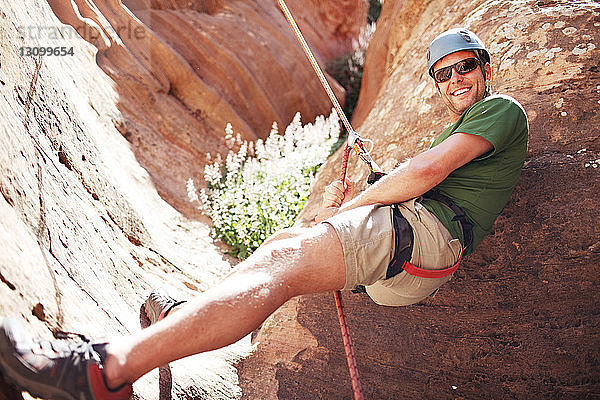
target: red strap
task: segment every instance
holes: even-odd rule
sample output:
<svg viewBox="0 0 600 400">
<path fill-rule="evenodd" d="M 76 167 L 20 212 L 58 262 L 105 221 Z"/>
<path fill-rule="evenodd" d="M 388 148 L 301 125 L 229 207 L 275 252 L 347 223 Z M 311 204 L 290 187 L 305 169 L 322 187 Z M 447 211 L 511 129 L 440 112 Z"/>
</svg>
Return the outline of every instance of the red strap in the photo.
<svg viewBox="0 0 600 400">
<path fill-rule="evenodd" d="M 409 274 L 415 276 L 425 278 L 442 278 L 450 275 L 454 273 L 458 268 L 462 260 L 464 250 L 463 246 L 458 261 L 452 266 L 444 269 L 436 270 L 431 270 L 420 268 L 416 266 L 408 261 L 405 261 L 402 268 Z"/>
<path fill-rule="evenodd" d="M 92 392 L 93 398 L 97 399 L 112 400 L 117 400 L 130 399 L 133 395 L 132 385 L 128 383 L 124 384 L 116 389 L 109 389 L 105 380 L 103 369 L 100 365 L 92 361 L 88 361 L 87 370 L 88 376 L 88 382 L 89 388 Z"/>
</svg>

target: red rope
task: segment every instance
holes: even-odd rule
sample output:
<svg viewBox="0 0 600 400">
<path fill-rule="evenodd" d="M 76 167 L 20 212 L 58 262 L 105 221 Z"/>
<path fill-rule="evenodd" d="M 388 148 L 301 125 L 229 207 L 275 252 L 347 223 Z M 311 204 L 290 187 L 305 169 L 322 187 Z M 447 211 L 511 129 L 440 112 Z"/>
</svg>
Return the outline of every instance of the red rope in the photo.
<svg viewBox="0 0 600 400">
<path fill-rule="evenodd" d="M 278 0 L 279 5 L 290 25 L 294 33 L 331 101 L 349 135 L 354 132 L 349 122 L 326 79 L 326 78 L 296 23 L 284 0 Z M 348 365 L 351 379 L 354 396 L 355 400 L 364 400 L 361 389 L 361 386 L 353 348 L 345 315 L 340 290 L 334 292 L 334 294 L 339 321 Z M 345 179 L 348 160 L 351 147 L 346 145 L 342 162 L 342 170 L 340 176 L 343 185 L 345 183 Z"/>
<path fill-rule="evenodd" d="M 348 161 L 350 152 L 353 149 L 348 145 L 346 144 L 341 164 L 341 170 L 339 179 L 343 182 L 341 183 L 344 184 L 346 175 Z"/>
<path fill-rule="evenodd" d="M 342 335 L 351 381 L 355 400 L 364 400 L 355 357 L 353 345 L 350 336 L 350 334 L 345 314 L 341 295 L 341 291 L 337 290 L 334 294 L 340 327 Z"/>
<path fill-rule="evenodd" d="M 350 335 L 349 328 L 347 323 L 342 300 L 341 291 L 338 290 L 334 292 L 334 296 L 345 351 L 355 400 L 364 400 L 357 366 L 353 346 Z M 344 184 L 346 175 L 348 161 L 351 148 L 350 146 L 346 145 L 342 160 L 342 164 L 340 176 L 340 179 Z"/>
</svg>

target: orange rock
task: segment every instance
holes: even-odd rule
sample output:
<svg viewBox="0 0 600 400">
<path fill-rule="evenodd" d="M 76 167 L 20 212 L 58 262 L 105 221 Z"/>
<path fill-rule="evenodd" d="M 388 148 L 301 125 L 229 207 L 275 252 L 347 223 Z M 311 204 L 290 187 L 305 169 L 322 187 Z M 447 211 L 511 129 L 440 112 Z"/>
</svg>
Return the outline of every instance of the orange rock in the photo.
<svg viewBox="0 0 600 400">
<path fill-rule="evenodd" d="M 383 307 L 375 305 L 366 295 L 343 294 L 365 399 L 474 398 L 538 398 L 594 396 L 599 387 L 597 336 L 590 334 L 600 323 L 598 311 L 598 239 L 600 232 L 597 195 L 600 191 L 599 171 L 584 167 L 600 155 L 598 99 L 600 31 L 598 27 L 599 4 L 567 2 L 517 2 L 436 0 L 432 1 L 385 1 L 376 32 L 367 51 L 362 91 L 354 116 L 355 129 L 374 142 L 373 158 L 387 171 L 397 163 L 427 148 L 430 138 L 438 135 L 451 122 L 426 69 L 426 50 L 433 37 L 448 28 L 467 25 L 477 33 L 490 49 L 494 73 L 493 90 L 513 96 L 525 107 L 530 123 L 529 156 L 518 186 L 492 232 L 434 297 L 411 307 Z M 241 364 L 241 380 L 246 396 L 276 399 L 309 398 L 346 399 L 353 397 L 332 293 L 297 298 L 267 322 L 254 357 Z M 302 216 L 304 224 L 312 224 L 324 185 L 339 177 L 342 148 L 323 167 Z M 364 187 L 368 169 L 352 154 L 347 174 Z M 265 386 L 273 388 L 270 397 L 261 397 Z M 261 374 L 245 371 L 245 366 L 260 368 Z M 279 328 L 278 321 L 285 321 L 285 328 Z M 290 338 L 283 347 L 281 338 Z M 283 352 L 272 351 L 281 345 Z"/>
<path fill-rule="evenodd" d="M 300 111 L 305 122 L 319 115 L 329 114 L 332 106 L 275 1 L 260 2 L 215 0 L 203 2 L 130 0 L 122 2 L 115 0 L 77 1 L 50 0 L 50 5 L 63 23 L 73 26 L 88 41 L 98 49 L 97 62 L 113 80 L 120 97 L 119 106 L 126 119 L 120 130 L 132 144 L 139 160 L 151 174 L 159 191 L 164 198 L 185 214 L 199 216 L 187 200 L 185 183 L 188 178 L 201 178 L 207 153 L 226 153 L 224 128 L 229 121 L 242 139 L 253 140 L 267 136 L 274 121 L 284 128 L 296 112 Z M 308 5 L 290 1 L 290 6 L 321 64 L 352 50 L 362 26 L 366 24 L 366 2 L 362 0 L 347 0 L 342 2 L 312 2 Z M 344 91 L 333 79 L 329 79 L 338 98 L 343 103 Z"/>
</svg>

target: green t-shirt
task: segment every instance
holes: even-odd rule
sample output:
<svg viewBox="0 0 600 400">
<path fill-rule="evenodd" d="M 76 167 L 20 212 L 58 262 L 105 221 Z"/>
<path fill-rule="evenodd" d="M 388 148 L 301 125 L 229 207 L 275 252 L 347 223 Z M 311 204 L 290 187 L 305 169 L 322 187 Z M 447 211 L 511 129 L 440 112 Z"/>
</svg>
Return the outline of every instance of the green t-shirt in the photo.
<svg viewBox="0 0 600 400">
<path fill-rule="evenodd" d="M 501 213 L 517 182 L 527 153 L 528 135 L 528 122 L 525 112 L 520 104 L 509 96 L 495 95 L 487 97 L 471 106 L 464 112 L 456 123 L 446 129 L 434 140 L 431 147 L 438 145 L 454 133 L 464 133 L 478 135 L 489 141 L 494 146 L 491 151 L 471 161 L 454 171 L 434 189 L 449 197 L 459 206 L 463 208 L 473 225 L 473 244 L 465 250 L 465 254 L 470 254 L 490 230 L 496 218 Z M 459 223 L 451 221 L 455 214 L 445 206 L 431 199 L 423 199 L 422 204 L 439 219 L 454 237 L 463 240 Z"/>
</svg>

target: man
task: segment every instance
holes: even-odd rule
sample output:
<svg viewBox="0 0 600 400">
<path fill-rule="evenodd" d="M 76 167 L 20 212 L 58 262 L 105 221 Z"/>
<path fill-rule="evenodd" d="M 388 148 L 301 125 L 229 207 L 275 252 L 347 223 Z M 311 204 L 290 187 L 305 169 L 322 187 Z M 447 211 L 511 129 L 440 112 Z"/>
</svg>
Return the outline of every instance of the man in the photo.
<svg viewBox="0 0 600 400">
<path fill-rule="evenodd" d="M 182 357 L 222 347 L 238 340 L 254 330 L 273 312 L 290 298 L 301 294 L 365 287 L 366 292 L 379 304 L 402 305 L 415 303 L 434 293 L 440 285 L 449 280 L 462 256 L 472 252 L 500 213 L 515 186 L 526 155 L 528 131 L 525 113 L 516 101 L 506 96 L 490 96 L 487 83 L 491 77 L 490 57 L 482 42 L 467 29 L 452 29 L 434 39 L 428 52 L 428 70 L 453 122 L 435 141 L 431 148 L 403 164 L 355 197 L 352 183 L 334 182 L 326 188 L 316 227 L 284 232 L 271 238 L 218 285 L 182 306 L 161 292 L 154 292 L 146 302 L 146 311 L 153 324 L 136 335 L 116 338 L 107 343 L 90 344 L 83 342 L 68 345 L 58 341 L 50 343 L 32 338 L 14 319 L 5 319 L 0 327 L 0 366 L 4 374 L 20 386 L 41 397 L 79 399 L 128 398 L 131 394 L 131 383 L 152 369 Z"/>
</svg>

